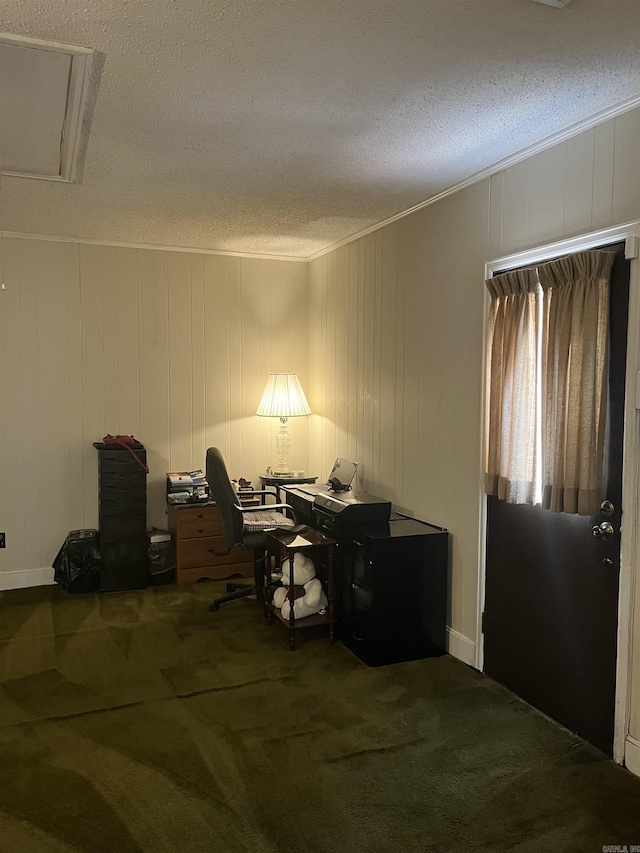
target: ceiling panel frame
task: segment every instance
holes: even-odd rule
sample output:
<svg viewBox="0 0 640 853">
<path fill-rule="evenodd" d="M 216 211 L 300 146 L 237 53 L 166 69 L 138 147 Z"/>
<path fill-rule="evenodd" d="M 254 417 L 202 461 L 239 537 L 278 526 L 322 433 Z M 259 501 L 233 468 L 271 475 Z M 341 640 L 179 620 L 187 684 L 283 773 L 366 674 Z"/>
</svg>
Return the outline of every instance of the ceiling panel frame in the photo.
<svg viewBox="0 0 640 853">
<path fill-rule="evenodd" d="M 53 176 L 1 170 L 0 174 L 15 177 L 71 183 L 75 180 L 80 137 L 85 106 L 89 85 L 93 57 L 94 53 L 93 49 L 4 33 L 0 33 L 0 44 L 8 44 L 66 54 L 71 57 L 71 65 L 63 130 L 60 163 L 60 175 Z"/>
</svg>

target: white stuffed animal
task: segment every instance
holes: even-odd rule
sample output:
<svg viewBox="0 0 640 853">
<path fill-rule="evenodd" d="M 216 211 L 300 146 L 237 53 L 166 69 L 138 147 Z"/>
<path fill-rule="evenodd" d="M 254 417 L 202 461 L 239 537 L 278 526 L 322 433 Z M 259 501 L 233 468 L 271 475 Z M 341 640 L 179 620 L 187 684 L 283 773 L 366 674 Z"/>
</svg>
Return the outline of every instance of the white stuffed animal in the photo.
<svg viewBox="0 0 640 853">
<path fill-rule="evenodd" d="M 293 609 L 294 619 L 300 619 L 319 612 L 328 606 L 328 602 L 320 580 L 315 575 L 315 567 L 312 560 L 300 552 L 295 552 L 293 560 L 293 578 L 295 586 L 290 587 L 290 578 L 291 572 L 289 559 L 284 562 L 282 568 L 282 587 L 278 587 L 274 592 L 273 601 L 274 606 L 281 609 L 283 618 L 289 619 L 291 603 L 293 603 Z"/>
</svg>

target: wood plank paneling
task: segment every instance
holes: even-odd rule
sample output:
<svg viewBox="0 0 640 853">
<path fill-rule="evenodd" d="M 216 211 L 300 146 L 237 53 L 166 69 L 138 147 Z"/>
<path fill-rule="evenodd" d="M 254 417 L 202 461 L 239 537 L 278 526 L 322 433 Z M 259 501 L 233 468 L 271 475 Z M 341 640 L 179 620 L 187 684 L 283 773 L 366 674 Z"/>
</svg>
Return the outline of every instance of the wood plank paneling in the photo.
<svg viewBox="0 0 640 853">
<path fill-rule="evenodd" d="M 349 327 L 348 307 L 349 297 L 349 246 L 345 245 L 336 252 L 336 280 L 343 284 L 335 290 L 335 314 L 336 318 L 335 329 L 335 422 L 336 426 L 335 437 L 335 452 L 336 456 L 348 457 L 348 397 L 349 371 L 348 367 Z"/>
<path fill-rule="evenodd" d="M 240 262 L 240 287 L 239 292 L 242 307 L 240 323 L 241 331 L 241 344 L 240 359 L 242 370 L 240 407 L 242 442 L 240 458 L 233 463 L 230 469 L 231 476 L 237 478 L 241 476 L 251 480 L 249 472 L 259 470 L 259 431 L 265 422 L 253 416 L 267 379 L 267 375 L 260 376 L 260 273 L 261 261 L 255 263 L 243 258 Z"/>
<path fill-rule="evenodd" d="M 118 433 L 140 436 L 139 423 L 139 366 L 138 347 L 139 343 L 138 326 L 137 261 L 139 250 L 118 247 L 116 261 L 117 323 L 118 332 L 117 349 Z M 105 346 L 109 342 L 105 338 Z M 105 351 L 105 364 L 107 359 Z"/>
<path fill-rule="evenodd" d="M 406 279 L 406 248 L 407 230 L 405 222 L 400 222 L 398 226 L 396 250 L 396 275 L 397 279 L 396 294 L 395 318 L 390 318 L 389 322 L 395 322 L 395 410 L 394 414 L 395 422 L 395 435 L 396 451 L 394 457 L 394 467 L 393 480 L 397 503 L 400 507 L 404 506 L 403 472 L 405 451 L 403 439 L 403 424 L 405 400 L 405 375 L 406 367 L 405 358 L 406 352 L 404 330 Z"/>
<path fill-rule="evenodd" d="M 558 234 L 564 234 L 565 185 L 566 163 L 566 142 L 537 154 L 525 163 L 529 168 L 527 216 L 527 229 L 525 233 L 524 246 L 530 245 L 535 234 L 535 243 L 556 240 Z"/>
<path fill-rule="evenodd" d="M 102 247 L 100 251 L 100 266 L 99 273 L 101 284 L 102 312 L 102 335 L 101 340 L 103 352 L 103 402 L 105 430 L 103 434 L 122 434 L 125 430 L 120 428 L 119 403 L 120 399 L 119 380 L 122 357 L 119 353 L 118 338 L 119 333 L 118 316 L 118 249 L 114 247 Z"/>
<path fill-rule="evenodd" d="M 66 282 L 66 309 L 68 404 L 69 409 L 68 428 L 68 466 L 69 488 L 68 492 L 69 506 L 69 518 L 83 518 L 83 456 L 75 451 L 82 446 L 83 438 L 82 414 L 83 408 L 82 385 L 82 332 L 79 249 L 78 244 L 65 244 Z"/>
<path fill-rule="evenodd" d="M 615 121 L 610 121 L 594 128 L 593 188 L 592 199 L 592 228 L 598 228 L 605 227 L 613 221 L 613 182 L 614 160 Z"/>
<path fill-rule="evenodd" d="M 613 217 L 619 222 L 624 222 L 632 220 L 637 216 L 640 185 L 640 110 L 634 110 L 618 116 L 614 121 L 613 183 Z"/>
<path fill-rule="evenodd" d="M 243 442 L 242 426 L 243 410 L 242 404 L 243 396 L 242 390 L 243 372 L 243 353 L 249 342 L 243 339 L 242 313 L 241 268 L 241 259 L 229 259 L 229 279 L 228 283 L 229 293 L 228 334 L 235 344 L 230 365 L 230 391 L 229 414 L 230 431 L 229 436 L 229 454 L 227 458 L 227 463 L 231 471 L 239 472 L 243 470 L 243 458 L 242 454 Z"/>
<path fill-rule="evenodd" d="M 489 179 L 490 183 L 490 199 L 488 223 L 489 231 L 489 256 L 491 259 L 499 257 L 503 252 L 503 237 L 502 232 L 504 216 L 503 208 L 504 200 L 504 194 L 505 172 L 503 171 L 494 175 Z"/>
<path fill-rule="evenodd" d="M 347 313 L 347 364 L 346 369 L 348 377 L 348 412 L 346 429 L 347 437 L 347 458 L 352 460 L 357 458 L 357 438 L 358 408 L 360 400 L 358 385 L 358 345 L 359 335 L 358 310 L 359 240 L 348 244 L 349 256 L 348 278 L 346 286 L 348 292 Z M 359 482 L 360 474 L 358 474 L 355 484 L 356 489 Z"/>
<path fill-rule="evenodd" d="M 192 396 L 191 460 L 205 459 L 207 446 L 206 441 L 206 416 L 205 411 L 206 399 L 205 376 L 205 337 L 204 314 L 204 255 L 190 255 L 191 308 L 192 368 L 191 372 Z M 194 465 L 193 471 L 196 467 L 202 467 Z"/>
<path fill-rule="evenodd" d="M 395 487 L 396 453 L 400 450 L 396 438 L 396 428 L 397 382 L 396 367 L 397 351 L 396 347 L 398 299 L 398 225 L 394 223 L 391 227 L 381 232 L 380 287 L 380 337 L 379 380 L 377 388 L 379 429 L 377 433 L 378 479 L 383 489 L 393 492 Z"/>
<path fill-rule="evenodd" d="M 103 356 L 103 301 L 102 270 L 103 250 L 98 246 L 80 245 L 80 276 L 82 343 L 81 353 L 83 441 L 82 445 L 83 465 L 83 486 L 84 504 L 83 523 L 70 525 L 69 529 L 97 527 L 98 518 L 97 505 L 97 489 L 98 485 L 96 452 L 92 445 L 93 441 L 100 441 L 106 432 Z M 29 562 L 24 568 L 42 565 L 37 562 Z M 29 423 L 26 417 L 25 426 Z"/>
<path fill-rule="evenodd" d="M 230 327 L 230 261 L 229 257 L 204 256 L 204 282 L 205 372 L 205 394 L 206 446 L 218 446 L 226 459 L 230 460 L 231 448 L 231 387 L 236 373 L 241 374 L 239 331 Z"/>
<path fill-rule="evenodd" d="M 415 513 L 420 500 L 420 477 L 418 473 L 418 464 L 420 441 L 419 395 L 420 385 L 420 345 L 422 317 L 417 307 L 420 303 L 421 280 L 420 269 L 420 259 L 415 247 L 420 245 L 420 236 L 424 226 L 425 214 L 410 218 L 406 223 L 406 273 L 405 300 L 403 316 L 399 320 L 402 326 L 404 338 L 404 397 L 402 429 L 403 456 L 401 485 L 396 487 L 402 496 L 400 504 Z"/>
<path fill-rule="evenodd" d="M 27 495 L 24 488 L 13 488 L 13 484 L 19 484 L 37 468 L 37 462 L 25 459 L 25 437 L 21 427 L 25 410 L 37 414 L 37 398 L 24 382 L 37 375 L 36 351 L 28 344 L 34 340 L 34 326 L 22 322 L 22 313 L 29 314 L 28 310 L 32 302 L 26 288 L 21 286 L 21 278 L 25 271 L 30 243 L 4 239 L 2 263 L 6 291 L 0 291 L 0 421 L 0 516 L 3 530 L 7 532 L 7 548 L 0 551 L 0 570 L 10 570 L 13 565 L 21 566 L 25 564 L 28 545 L 38 548 L 37 533 L 34 529 L 27 538 L 26 521 Z"/>
<path fill-rule="evenodd" d="M 37 502 L 39 520 L 41 553 L 49 557 L 42 565 L 49 565 L 54 558 L 61 543 L 58 531 L 66 526 L 69 515 L 69 395 L 67 353 L 66 294 L 66 261 L 64 244 L 39 242 L 36 246 L 36 320 L 38 332 L 36 342 L 38 365 L 38 390 L 39 410 L 37 444 L 30 452 L 37 455 L 41 469 L 47 471 L 45 476 L 40 475 L 32 484 Z"/>
<path fill-rule="evenodd" d="M 140 423 L 138 435 L 147 448 L 147 462 L 150 472 L 148 479 L 148 524 L 161 528 L 166 526 L 165 495 L 165 473 L 171 469 L 170 461 L 169 398 L 169 328 L 167 262 L 166 253 L 148 250 L 138 252 L 138 336 L 141 343 L 139 350 L 139 409 Z"/>
<path fill-rule="evenodd" d="M 187 253 L 167 253 L 170 367 L 169 372 L 170 434 L 170 471 L 192 470 L 192 449 L 191 436 L 192 414 L 192 325 L 190 259 Z"/>
<path fill-rule="evenodd" d="M 500 251 L 495 254 L 501 254 L 505 252 L 505 245 L 515 249 L 526 244 L 528 229 L 528 204 L 522 204 L 524 198 L 528 201 L 529 179 L 529 161 L 525 161 L 503 172 L 503 191 L 499 219 L 500 223 L 501 243 Z"/>
<path fill-rule="evenodd" d="M 595 139 L 594 129 L 567 140 L 566 147 L 566 185 L 564 205 L 564 233 L 569 234 L 580 234 L 591 227 L 594 171 Z"/>
<path fill-rule="evenodd" d="M 256 399 L 256 406 L 272 368 L 273 361 L 272 332 L 275 321 L 277 325 L 281 298 L 281 288 L 273 289 L 270 274 L 270 266 L 266 264 L 260 264 L 257 285 L 258 298 L 256 303 L 257 313 L 257 326 L 254 333 L 257 338 L 257 355 L 259 366 L 259 375 L 262 379 Z M 271 419 L 258 418 L 257 422 L 258 432 L 258 449 L 261 456 L 268 457 L 269 453 L 273 454 L 272 448 L 275 447 L 275 422 Z M 238 476 L 248 476 L 239 471 Z"/>
</svg>

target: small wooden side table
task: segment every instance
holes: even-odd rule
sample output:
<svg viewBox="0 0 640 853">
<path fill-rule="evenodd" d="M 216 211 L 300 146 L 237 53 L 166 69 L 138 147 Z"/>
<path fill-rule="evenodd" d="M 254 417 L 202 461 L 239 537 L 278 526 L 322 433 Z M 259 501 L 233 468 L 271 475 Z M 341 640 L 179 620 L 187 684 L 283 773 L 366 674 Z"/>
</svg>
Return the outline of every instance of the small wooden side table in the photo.
<svg viewBox="0 0 640 853">
<path fill-rule="evenodd" d="M 273 624 L 274 615 L 289 628 L 289 646 L 291 651 L 295 650 L 295 629 L 323 625 L 328 625 L 330 644 L 335 644 L 334 627 L 336 620 L 334 613 L 334 556 L 336 541 L 317 530 L 305 526 L 294 532 L 283 529 L 268 533 L 270 551 L 276 558 L 276 564 L 279 569 L 284 559 L 291 559 L 290 586 L 295 584 L 294 576 L 293 557 L 296 552 L 302 552 L 314 562 L 317 576 L 323 584 L 328 601 L 326 612 L 315 614 L 299 619 L 295 619 L 293 608 L 289 607 L 289 614 L 283 614 L 281 609 L 275 607 L 273 603 L 273 586 L 271 574 L 271 559 L 267 560 L 265 576 L 266 585 L 265 594 L 265 614 L 269 624 Z"/>
</svg>

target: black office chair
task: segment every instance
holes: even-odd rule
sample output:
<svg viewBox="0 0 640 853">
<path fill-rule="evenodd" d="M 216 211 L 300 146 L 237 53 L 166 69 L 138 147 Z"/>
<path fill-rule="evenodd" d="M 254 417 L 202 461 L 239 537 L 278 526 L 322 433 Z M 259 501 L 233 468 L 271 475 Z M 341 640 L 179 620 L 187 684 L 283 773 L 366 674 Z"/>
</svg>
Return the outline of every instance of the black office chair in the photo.
<svg viewBox="0 0 640 853">
<path fill-rule="evenodd" d="M 227 583 L 227 590 L 229 594 L 217 599 L 210 605 L 209 611 L 216 612 L 221 604 L 255 594 L 260 601 L 263 594 L 264 566 L 267 555 L 267 531 L 277 528 L 290 528 L 296 525 L 295 513 L 288 504 L 276 504 L 244 507 L 240 506 L 238 497 L 230 481 L 224 461 L 218 448 L 208 448 L 206 460 L 206 476 L 211 496 L 215 501 L 221 516 L 224 538 L 231 549 L 253 550 L 254 583 L 249 585 L 243 584 Z M 252 494 L 276 497 L 275 491 L 261 490 Z"/>
</svg>

